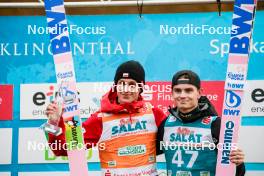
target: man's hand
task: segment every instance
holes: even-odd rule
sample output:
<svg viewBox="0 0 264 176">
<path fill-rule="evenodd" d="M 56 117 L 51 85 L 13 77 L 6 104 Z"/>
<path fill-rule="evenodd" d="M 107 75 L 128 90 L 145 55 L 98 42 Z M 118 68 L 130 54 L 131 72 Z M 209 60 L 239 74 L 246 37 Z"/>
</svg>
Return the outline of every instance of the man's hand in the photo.
<svg viewBox="0 0 264 176">
<path fill-rule="evenodd" d="M 238 150 L 232 150 L 230 154 L 230 161 L 235 164 L 237 165 L 235 166 L 237 166 L 243 163 L 244 161 L 245 156 L 242 150 L 240 149 L 236 149 Z"/>
</svg>

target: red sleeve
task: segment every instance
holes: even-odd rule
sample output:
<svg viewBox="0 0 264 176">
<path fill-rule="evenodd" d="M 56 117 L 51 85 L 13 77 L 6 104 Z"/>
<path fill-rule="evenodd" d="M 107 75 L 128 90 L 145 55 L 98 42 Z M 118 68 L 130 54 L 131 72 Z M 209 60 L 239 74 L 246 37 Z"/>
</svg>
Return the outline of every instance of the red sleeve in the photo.
<svg viewBox="0 0 264 176">
<path fill-rule="evenodd" d="M 90 116 L 86 121 L 82 123 L 82 126 L 84 130 L 85 131 L 83 135 L 84 137 L 84 141 L 87 148 L 90 148 L 96 145 L 99 140 L 101 136 L 102 130 L 102 118 L 97 116 L 97 113 L 94 114 Z M 61 148 L 55 147 L 51 147 L 54 146 L 56 143 L 58 147 L 59 146 L 63 146 L 66 142 L 65 137 L 65 127 L 64 123 L 63 118 L 61 118 L 59 123 L 59 127 L 61 127 L 63 132 L 62 133 L 61 135 L 57 136 L 51 134 L 47 135 L 49 136 L 49 138 L 48 142 L 51 149 L 56 156 L 67 156 L 67 152 L 64 147 L 59 147 Z"/>
<path fill-rule="evenodd" d="M 153 114 L 154 114 L 157 127 L 159 127 L 163 120 L 165 120 L 167 116 L 166 115 L 161 109 L 157 108 L 152 108 Z"/>
<path fill-rule="evenodd" d="M 62 129 L 62 134 L 58 135 L 60 136 L 56 136 L 54 135 L 49 133 L 48 136 L 48 141 L 50 148 L 56 156 L 67 156 L 67 151 L 65 149 L 65 145 L 63 144 L 67 143 L 65 141 L 65 127 L 64 122 L 62 117 L 61 116 L 59 123 L 59 127 L 63 128 Z M 62 146 L 64 147 L 59 147 Z"/>
<path fill-rule="evenodd" d="M 90 148 L 96 145 L 100 138 L 102 133 L 102 118 L 97 116 L 99 114 L 95 113 L 82 124 L 85 131 L 84 136 L 84 141 L 85 143 L 87 148 Z"/>
</svg>

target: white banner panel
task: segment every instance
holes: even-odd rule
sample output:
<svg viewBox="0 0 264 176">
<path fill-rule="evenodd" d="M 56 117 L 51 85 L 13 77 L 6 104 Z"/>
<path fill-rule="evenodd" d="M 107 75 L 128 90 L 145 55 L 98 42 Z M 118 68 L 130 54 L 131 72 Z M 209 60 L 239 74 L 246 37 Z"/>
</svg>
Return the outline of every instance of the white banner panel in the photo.
<svg viewBox="0 0 264 176">
<path fill-rule="evenodd" d="M 54 99 L 57 89 L 55 84 L 21 84 L 20 89 L 20 120 L 28 120 L 45 119 L 45 109 L 52 99 Z M 100 105 L 100 100 L 103 94 L 110 90 L 111 85 L 114 83 L 110 82 L 92 82 L 90 83 L 78 83 L 77 88 L 79 93 L 81 116 L 82 118 L 86 118 L 99 109 Z M 245 94 L 242 109 L 242 116 L 264 116 L 264 81 L 247 81 L 245 88 Z"/>
<path fill-rule="evenodd" d="M 264 126 L 241 126 L 240 131 L 238 143 L 239 143 L 239 147 L 244 151 L 245 155 L 245 162 L 250 162 L 257 163 L 255 162 L 263 163 L 264 161 L 264 152 L 263 148 L 264 144 L 263 136 L 264 132 Z"/>
<path fill-rule="evenodd" d="M 68 161 L 66 157 L 59 157 L 55 156 L 51 150 L 49 149 L 44 132 L 38 128 L 20 128 L 19 131 L 19 140 L 18 159 L 18 163 L 67 163 Z M 99 152 L 95 149 L 93 150 L 87 150 L 86 155 L 87 153 L 87 161 L 92 162 L 99 162 L 98 153 Z"/>
<path fill-rule="evenodd" d="M 242 109 L 242 115 L 245 116 L 264 116 L 264 81 L 254 80 L 250 81 L 246 81 L 248 82 L 245 84 L 245 91 Z"/>
<path fill-rule="evenodd" d="M 246 172 L 245 176 L 264 176 L 264 171 L 246 171 Z"/>
<path fill-rule="evenodd" d="M 0 176 L 11 176 L 11 173 L 9 172 L 0 172 Z"/>
<path fill-rule="evenodd" d="M 20 84 L 20 120 L 27 120 L 46 119 L 45 110 L 48 105 L 54 98 L 57 91 L 57 88 L 55 84 Z M 90 83 L 77 83 L 77 89 L 79 94 L 80 106 L 80 114 L 82 118 L 86 118 L 99 109 L 100 105 L 100 100 L 103 94 L 109 91 L 111 86 L 114 83 L 108 82 L 94 82 Z"/>
<path fill-rule="evenodd" d="M 12 152 L 12 129 L 10 128 L 1 128 L 0 131 L 0 152 L 1 150 L 0 155 L 0 164 L 11 164 Z"/>
</svg>

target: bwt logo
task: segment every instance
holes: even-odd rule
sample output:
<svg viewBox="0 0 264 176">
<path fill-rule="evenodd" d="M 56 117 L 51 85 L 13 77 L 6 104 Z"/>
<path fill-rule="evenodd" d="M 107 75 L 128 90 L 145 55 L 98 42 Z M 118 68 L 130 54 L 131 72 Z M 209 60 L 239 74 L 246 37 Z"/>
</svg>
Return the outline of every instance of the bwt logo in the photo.
<svg viewBox="0 0 264 176">
<path fill-rule="evenodd" d="M 251 97 L 254 102 L 259 103 L 264 102 L 264 90 L 260 88 L 257 88 L 253 90 L 251 94 Z"/>
<path fill-rule="evenodd" d="M 227 83 L 228 88 L 237 89 L 243 89 L 244 85 L 245 84 L 235 84 Z"/>
<path fill-rule="evenodd" d="M 2 98 L 0 96 L 0 106 L 2 103 Z"/>
<path fill-rule="evenodd" d="M 235 108 L 238 107 L 241 103 L 241 98 L 236 94 L 232 91 L 227 91 L 226 93 L 226 97 L 225 102 L 227 106 L 231 108 Z"/>
<path fill-rule="evenodd" d="M 54 90 L 54 86 L 50 86 L 48 91 L 46 93 L 44 92 L 37 92 L 34 94 L 33 95 L 33 99 L 32 97 L 33 103 L 37 106 L 42 106 L 46 104 L 47 102 L 50 103 L 54 100 L 58 93 L 58 92 Z M 63 96 L 63 97 L 65 104 L 69 104 L 72 103 L 73 99 L 77 98 L 76 97 L 73 92 L 69 91 L 64 91 L 64 94 L 67 96 Z M 77 92 L 79 96 L 79 94 L 81 93 Z M 79 101 L 80 103 L 80 98 Z"/>
<path fill-rule="evenodd" d="M 226 95 L 225 102 L 226 106 L 230 108 L 235 108 L 239 107 L 239 106 L 241 103 L 241 98 L 236 94 L 232 91 L 226 91 Z M 224 110 L 223 114 L 226 115 L 234 115 L 238 116 L 240 112 L 240 110 L 232 109 L 224 109 Z"/>
</svg>

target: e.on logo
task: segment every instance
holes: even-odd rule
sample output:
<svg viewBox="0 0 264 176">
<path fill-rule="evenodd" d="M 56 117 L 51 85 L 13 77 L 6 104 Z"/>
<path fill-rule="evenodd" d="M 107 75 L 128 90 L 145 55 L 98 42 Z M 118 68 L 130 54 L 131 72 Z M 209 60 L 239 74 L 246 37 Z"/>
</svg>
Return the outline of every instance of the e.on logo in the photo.
<svg viewBox="0 0 264 176">
<path fill-rule="evenodd" d="M 255 114 L 258 113 L 259 115 L 263 115 L 264 113 L 264 90 L 261 88 L 257 88 L 253 90 L 251 94 L 251 97 L 252 101 L 256 102 L 250 107 L 250 111 Z"/>
<path fill-rule="evenodd" d="M 251 94 L 251 97 L 254 102 L 259 103 L 264 102 L 264 90 L 260 88 L 257 88 L 253 90 Z"/>
<path fill-rule="evenodd" d="M 33 98 L 32 98 L 34 105 L 38 106 L 42 106 L 46 104 L 46 103 L 50 103 L 54 100 L 58 93 L 55 89 L 53 85 L 51 85 L 47 91 L 48 92 L 40 92 L 42 91 L 36 92 L 37 93 L 33 94 Z M 65 103 L 69 102 L 67 101 L 69 100 L 65 99 Z M 79 96 L 79 92 L 77 92 L 78 94 Z M 68 95 L 65 97 L 69 97 Z M 79 101 L 80 103 L 80 100 Z"/>
<path fill-rule="evenodd" d="M 54 86 L 50 85 L 52 86 L 49 86 L 49 90 L 46 92 L 36 92 L 33 96 L 33 103 L 38 106 L 41 106 L 45 104 L 47 99 L 48 99 L 48 102 L 52 102 L 54 100 L 54 96 L 55 97 L 57 92 L 54 93 Z"/>
</svg>

